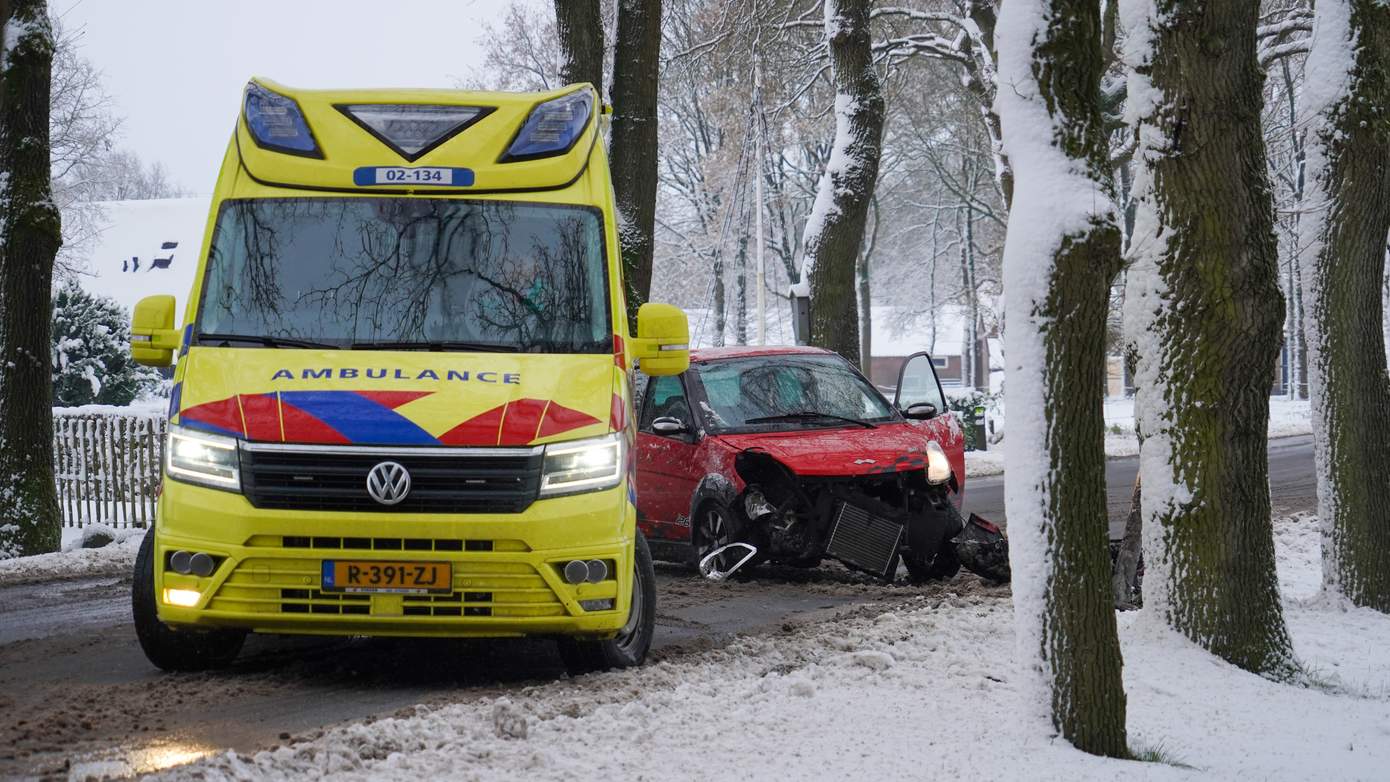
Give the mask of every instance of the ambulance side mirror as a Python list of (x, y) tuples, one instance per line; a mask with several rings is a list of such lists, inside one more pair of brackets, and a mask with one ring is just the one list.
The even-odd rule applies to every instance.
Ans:
[(133, 312), (131, 328), (131, 349), (133, 359), (139, 364), (156, 367), (166, 367), (171, 365), (174, 351), (179, 347), (179, 332), (174, 328), (175, 298), (170, 295), (158, 295), (144, 298), (138, 302)]
[(650, 376), (678, 375), (689, 367), (689, 330), (686, 314), (674, 305), (647, 303), (639, 308), (637, 320), (637, 338), (632, 340), (633, 355), (640, 361), (640, 371)]

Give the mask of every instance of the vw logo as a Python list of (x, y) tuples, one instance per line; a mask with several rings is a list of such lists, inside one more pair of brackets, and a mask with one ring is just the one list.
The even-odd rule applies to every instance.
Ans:
[(384, 505), (395, 505), (404, 500), (410, 491), (411, 483), (410, 474), (404, 466), (396, 462), (387, 461), (378, 464), (372, 468), (367, 477), (366, 484), (369, 495), (377, 502)]

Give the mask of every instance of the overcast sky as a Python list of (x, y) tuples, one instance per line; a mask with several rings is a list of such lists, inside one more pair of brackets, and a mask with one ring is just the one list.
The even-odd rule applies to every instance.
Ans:
[(80, 53), (104, 72), (104, 83), (114, 101), (113, 112), (125, 120), (118, 146), (129, 148), (144, 160), (164, 162), (176, 184), (199, 195), (210, 193), (237, 115), (242, 90), (249, 77), (257, 74), (294, 87), (452, 87), (455, 79), (475, 72), (483, 58), (477, 44), (481, 24), (499, 17), (508, 0), (166, 0), (51, 0), (52, 11), (66, 28), (83, 32)]

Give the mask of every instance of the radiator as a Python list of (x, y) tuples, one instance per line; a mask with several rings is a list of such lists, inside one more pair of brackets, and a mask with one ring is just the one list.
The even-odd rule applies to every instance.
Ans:
[(886, 578), (891, 576), (890, 570), (895, 564), (897, 552), (904, 532), (904, 526), (847, 503), (841, 503), (836, 512), (826, 553), (850, 565)]

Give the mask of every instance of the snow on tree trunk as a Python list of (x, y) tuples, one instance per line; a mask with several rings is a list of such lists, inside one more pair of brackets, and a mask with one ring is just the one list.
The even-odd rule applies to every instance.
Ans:
[(1322, 529), (1325, 588), (1358, 604), (1390, 613), (1390, 439), (1390, 382), (1387, 378), (1381, 304), (1386, 239), (1390, 232), (1390, 4), (1382, 0), (1318, 0), (1306, 82), (1301, 98), (1300, 125), (1309, 129), (1307, 151), (1311, 180), (1300, 230), (1305, 298), (1309, 308), (1305, 323), (1318, 481), (1318, 510)]
[(561, 50), (561, 81), (565, 84), (584, 82), (592, 83), (599, 93), (603, 95), (604, 34), (599, 0), (555, 0), (556, 31)]
[(830, 157), (820, 180), (814, 204), (804, 229), (801, 286), (811, 297), (810, 344), (834, 350), (857, 365), (861, 364), (856, 283), (856, 266), (879, 167), (885, 111), (880, 82), (872, 61), (868, 0), (824, 0), (824, 22), (836, 92), (834, 110), (836, 129)]
[(0, 16), (0, 167), (0, 365), (5, 368), (0, 374), (0, 557), (41, 553), (59, 548), (61, 522), (52, 467), (53, 458), (50, 317), (51, 282), (55, 257), (62, 241), (60, 218), (51, 196), (49, 149), (50, 74), (53, 51), (52, 31), (44, 0), (0, 0), (0, 12), (8, 4), (8, 13)]
[(1136, 425), (1140, 430), (1146, 609), (1168, 626), (1234, 665), (1279, 680), (1300, 675), (1282, 615), (1275, 573), (1267, 456), (1270, 383), (1279, 349), (1283, 317), (1271, 196), (1260, 122), (1262, 73), (1255, 56), (1258, 4), (1244, 0), (1121, 0), (1128, 77), (1126, 117), (1136, 135), (1134, 198), (1136, 211), (1125, 305), (1126, 332), (1137, 355)]
[(1004, 253), (1006, 394), (1010, 430), (1005, 445), (1006, 499), (1019, 656), (1033, 685), (1028, 705), (1079, 749), (1104, 756), (1127, 757), (1125, 696), (1110, 584), (1103, 417), (1106, 324), (1110, 283), (1121, 267), (1121, 233), (1109, 183), (1106, 136), (1100, 107), (1102, 70), (1099, 5), (1089, 0), (1010, 0), (1003, 8), (997, 31), (1001, 85), (995, 104), (1002, 121), (1004, 146), (1013, 165), (1014, 187)]
[(661, 0), (619, 0), (612, 90), (613, 111), (609, 146), (614, 194), (620, 219), (619, 232), (630, 317), (649, 298), (652, 278), (655, 213), (658, 185), (658, 138), (657, 101), (662, 9)]

